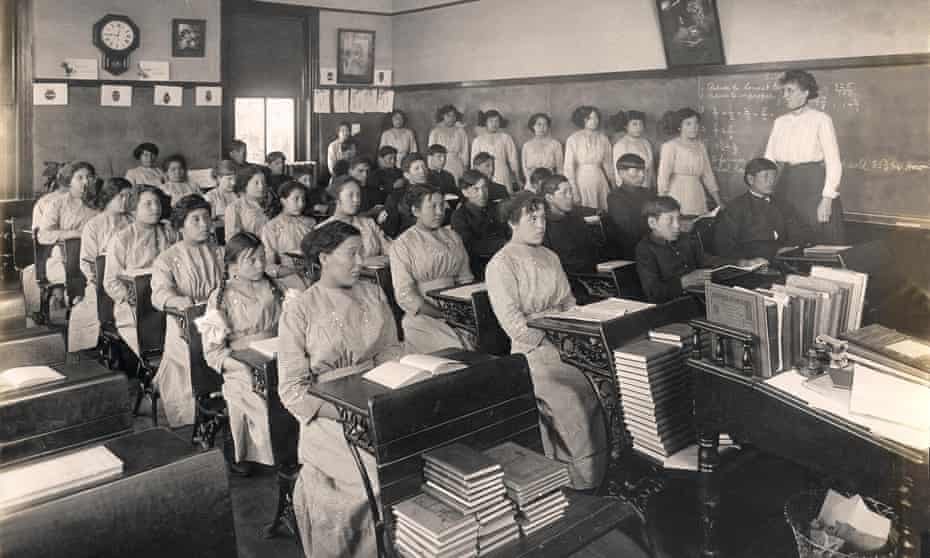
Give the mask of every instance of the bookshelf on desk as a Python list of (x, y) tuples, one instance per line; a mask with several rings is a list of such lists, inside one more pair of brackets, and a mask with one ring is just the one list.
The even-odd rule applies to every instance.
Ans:
[[(463, 442), (482, 450), (509, 440), (542, 453), (537, 409), (531, 379), (525, 357), (518, 355), (495, 358), (477, 353), (447, 350), (436, 354), (470, 363), (469, 368), (435, 377), (394, 391), (368, 381), (358, 374), (311, 386), (310, 393), (337, 407), (346, 441), (353, 454), (367, 492), (377, 535), (379, 557), (395, 556), (390, 535), (391, 511), (393, 505), (417, 493), (422, 482), (422, 453), (453, 442)], [(565, 517), (548, 528), (504, 547), (490, 556), (567, 556), (614, 528), (635, 529), (638, 519), (631, 508), (613, 499), (571, 494)], [(379, 492), (376, 496), (358, 450), (374, 455)]]
[[(755, 351), (758, 341), (750, 334), (702, 320), (692, 320), (696, 348), (686, 364), (694, 373), (695, 415), (699, 436), (699, 494), (703, 535), (703, 556), (721, 556), (718, 543), (720, 508), (720, 486), (727, 480), (719, 477), (718, 435), (725, 431), (735, 439), (799, 464), (826, 476), (836, 487), (871, 496), (894, 506), (898, 519), (900, 556), (910, 558), (925, 557), (930, 548), (919, 549), (921, 536), (930, 538), (930, 454), (894, 442), (829, 412), (811, 407), (804, 401), (771, 386), (755, 375), (749, 358), (739, 363), (724, 363), (722, 339), (731, 339)], [(714, 335), (712, 354), (701, 352), (700, 336)]]
[[(637, 338), (644, 337), (650, 329), (671, 323), (686, 321), (704, 314), (704, 308), (694, 297), (684, 296), (666, 303), (632, 313), (604, 322), (586, 322), (543, 317), (530, 320), (528, 326), (544, 331), (547, 338), (558, 350), (562, 361), (580, 370), (592, 386), (604, 411), (611, 447), (611, 470), (619, 470), (619, 464), (633, 455), (631, 441), (624, 427), (623, 412), (613, 354), (614, 349)], [(628, 497), (620, 487), (608, 487), (609, 492), (617, 496)]]

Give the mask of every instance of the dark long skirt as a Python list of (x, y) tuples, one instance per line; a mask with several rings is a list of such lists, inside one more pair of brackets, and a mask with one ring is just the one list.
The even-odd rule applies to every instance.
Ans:
[(786, 163), (781, 170), (778, 185), (778, 195), (782, 202), (793, 208), (802, 222), (810, 228), (813, 236), (812, 241), (816, 243), (829, 244), (844, 244), (845, 236), (842, 205), (839, 197), (833, 200), (831, 218), (827, 223), (819, 223), (817, 217), (817, 209), (822, 198), (822, 192), (825, 176), (825, 168), (822, 162), (791, 165)]

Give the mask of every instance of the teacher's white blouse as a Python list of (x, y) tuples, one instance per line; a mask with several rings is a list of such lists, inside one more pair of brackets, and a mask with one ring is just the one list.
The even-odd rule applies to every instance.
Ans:
[(776, 119), (766, 147), (765, 157), (776, 162), (794, 164), (823, 161), (825, 165), (825, 181), (822, 192), (822, 197), (835, 198), (839, 196), (839, 186), (842, 175), (842, 165), (834, 126), (830, 116), (816, 109), (806, 108), (782, 115)]

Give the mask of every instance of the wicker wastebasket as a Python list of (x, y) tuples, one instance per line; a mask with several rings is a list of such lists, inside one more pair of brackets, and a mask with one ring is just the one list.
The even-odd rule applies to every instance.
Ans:
[(792, 529), (797, 545), (800, 558), (894, 558), (897, 554), (897, 532), (895, 528), (896, 518), (892, 508), (871, 498), (864, 498), (866, 505), (873, 511), (891, 519), (892, 527), (888, 542), (882, 547), (874, 551), (849, 553), (829, 550), (819, 545), (812, 540), (810, 534), (811, 521), (818, 516), (827, 492), (823, 490), (814, 490), (799, 493), (789, 498), (784, 506), (784, 516)]

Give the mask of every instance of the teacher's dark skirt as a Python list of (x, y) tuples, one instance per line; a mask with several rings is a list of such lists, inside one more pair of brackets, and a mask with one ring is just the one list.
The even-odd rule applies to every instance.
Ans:
[(794, 209), (800, 220), (809, 227), (813, 234), (812, 242), (828, 244), (843, 244), (845, 237), (842, 206), (839, 196), (833, 200), (830, 220), (826, 223), (819, 223), (817, 219), (817, 209), (822, 198), (822, 192), (825, 176), (825, 168), (822, 162), (792, 165), (784, 164), (779, 178), (777, 194), (781, 202)]

